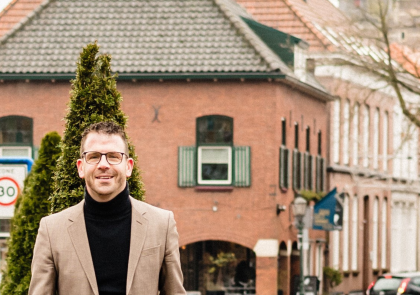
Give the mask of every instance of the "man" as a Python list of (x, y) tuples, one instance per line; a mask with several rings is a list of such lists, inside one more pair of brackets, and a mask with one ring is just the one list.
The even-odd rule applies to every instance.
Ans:
[(111, 122), (100, 122), (87, 128), (82, 135), (81, 148), (81, 157), (77, 162), (78, 174), (86, 183), (84, 200), (77, 205), (42, 219), (40, 225), (34, 251), (32, 266), (32, 277), (29, 290), (30, 295), (58, 294), (63, 295), (154, 295), (158, 294), (173, 295), (185, 294), (179, 257), (178, 236), (172, 212), (157, 208), (130, 197), (126, 180), (131, 175), (134, 163), (128, 156), (128, 146), (125, 133), (121, 127)]

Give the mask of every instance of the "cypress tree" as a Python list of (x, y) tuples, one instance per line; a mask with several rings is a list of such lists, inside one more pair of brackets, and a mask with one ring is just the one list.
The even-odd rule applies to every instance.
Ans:
[[(83, 199), (84, 181), (79, 178), (76, 167), (76, 161), (80, 157), (79, 153), (80, 147), (81, 135), (86, 128), (91, 124), (103, 121), (111, 121), (126, 129), (127, 118), (120, 108), (122, 98), (116, 87), (116, 75), (111, 75), (111, 56), (106, 54), (98, 55), (99, 47), (96, 42), (93, 44), (88, 44), (82, 51), (77, 63), (76, 78), (71, 81), (72, 85), (68, 112), (65, 118), (65, 129), (61, 145), (62, 153), (58, 161), (54, 177), (54, 190), (51, 200), (51, 212), (57, 212), (76, 204)], [(139, 200), (143, 200), (144, 190), (139, 171), (135, 164), (132, 175), (128, 180), (130, 195)], [(137, 163), (137, 158), (134, 147), (129, 140), (129, 156)]]
[(25, 180), (24, 189), (16, 204), (14, 216), (11, 221), (12, 224), (10, 237), (8, 241), (8, 251), (6, 261), (6, 268), (3, 272), (3, 276), (0, 288), (1, 294), (27, 294), (28, 292), (31, 275), (31, 264), (34, 246), (38, 230), (39, 224), (41, 218), (48, 215), (50, 211), (50, 204), (48, 199), (52, 191), (52, 174), (61, 151), (59, 147), (60, 137), (57, 132), (50, 132), (42, 140), (38, 158), (33, 166), (31, 171)]

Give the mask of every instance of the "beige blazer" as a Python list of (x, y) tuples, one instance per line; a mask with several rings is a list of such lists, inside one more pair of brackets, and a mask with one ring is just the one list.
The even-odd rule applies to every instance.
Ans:
[[(35, 245), (32, 266), (32, 276), (29, 291), (29, 295), (47, 295), (51, 294), (70, 295), (99, 295), (86, 229), (83, 209), (84, 201), (59, 213), (42, 218)], [(161, 295), (183, 295), (187, 293), (183, 287), (183, 277), (180, 265), (178, 235), (172, 212), (157, 208), (134, 199), (130, 197), (132, 205), (132, 217), (131, 234), (126, 293), (128, 295), (155, 295), (160, 291)]]

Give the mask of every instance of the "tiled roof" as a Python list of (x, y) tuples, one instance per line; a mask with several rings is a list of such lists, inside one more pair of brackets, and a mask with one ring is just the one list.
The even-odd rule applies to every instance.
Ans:
[(244, 6), (258, 21), (266, 25), (300, 38), (309, 43), (311, 51), (322, 51), (326, 50), (330, 51), (334, 51), (334, 45), (318, 28), (323, 27), (327, 24), (341, 24), (348, 21), (344, 15), (327, 0), (237, 0), (237, 2)]
[(30, 13), (37, 7), (40, 5), (43, 0), (13, 0), (0, 13), (0, 38), (9, 31), (18, 23), (21, 21)]
[(241, 16), (251, 17), (243, 8), (230, 0), (54, 0), (47, 0), (40, 5), (26, 18), (0, 39), (0, 74), (11, 74), (32, 73), (37, 74), (60, 73), (74, 73), (76, 60), (82, 47), (97, 40), (102, 52), (110, 53), (113, 58), (113, 70), (120, 73), (235, 73), (239, 72), (258, 73), (290, 73), (290, 71), (276, 54), (246, 25)]
[(393, 58), (404, 67), (404, 69), (412, 75), (420, 79), (420, 52), (416, 52), (411, 49), (412, 48), (398, 44), (394, 43), (390, 45), (391, 51), (391, 53)]

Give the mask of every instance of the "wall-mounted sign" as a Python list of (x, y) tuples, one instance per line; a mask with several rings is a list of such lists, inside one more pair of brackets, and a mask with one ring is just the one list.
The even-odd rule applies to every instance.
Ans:
[(320, 230), (325, 230), (329, 231), (338, 230), (342, 230), (343, 208), (343, 204), (344, 194), (337, 195), (337, 189), (335, 188), (328, 193), (325, 197), (316, 203), (314, 207), (313, 220), (313, 229)]
[(23, 183), (26, 177), (27, 173), (27, 165), (17, 164), (19, 165), (0, 165), (0, 218), (9, 218), (13, 217), (15, 205), (17, 199), (23, 188)]

